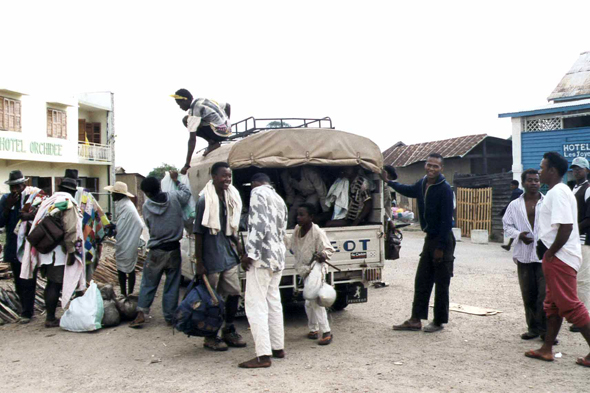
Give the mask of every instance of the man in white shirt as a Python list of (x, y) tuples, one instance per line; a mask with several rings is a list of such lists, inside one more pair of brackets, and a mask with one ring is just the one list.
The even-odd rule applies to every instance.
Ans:
[[(590, 187), (588, 179), (589, 165), (588, 160), (583, 157), (576, 157), (572, 162), (571, 168), (577, 185), (572, 190), (577, 201), (578, 213), (578, 222), (582, 252), (582, 265), (578, 271), (577, 279), (578, 293), (578, 297), (585, 305), (587, 309), (590, 308)], [(579, 328), (572, 324), (569, 331), (579, 332)]]
[(543, 200), (543, 195), (539, 192), (540, 184), (538, 171), (534, 169), (527, 169), (522, 174), (522, 182), (525, 192), (507, 206), (503, 219), (504, 232), (506, 236), (517, 241), (513, 251), (513, 258), (517, 268), (519, 283), (523, 300), (528, 330), (520, 336), (524, 340), (534, 339), (539, 336), (543, 337), (546, 331), (546, 317), (543, 307), (545, 296), (545, 281), (541, 261), (536, 254), (535, 242), (538, 232), (539, 211)]
[[(540, 178), (541, 183), (547, 184), (549, 188), (542, 205), (539, 216), (538, 249), (539, 256), (543, 258), (543, 270), (546, 282), (546, 293), (544, 308), (547, 315), (547, 332), (543, 346), (539, 349), (527, 351), (524, 356), (546, 361), (554, 361), (552, 348), (560, 329), (564, 317), (571, 323), (579, 327), (581, 333), (590, 347), (590, 316), (585, 306), (578, 298), (577, 293), (576, 276), (582, 262), (582, 258), (577, 219), (577, 205), (574, 195), (562, 180), (568, 168), (568, 161), (557, 152), (549, 152), (544, 155), (541, 163)], [(586, 367), (590, 367), (590, 354), (577, 359), (577, 363)]]

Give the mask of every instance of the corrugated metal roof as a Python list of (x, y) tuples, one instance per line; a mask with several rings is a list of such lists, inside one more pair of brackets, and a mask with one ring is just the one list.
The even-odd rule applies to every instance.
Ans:
[(548, 98), (550, 100), (569, 98), (590, 95), (590, 51), (581, 53), (579, 57)]
[(478, 134), (465, 136), (443, 140), (410, 145), (405, 145), (399, 142), (383, 152), (384, 163), (396, 167), (404, 167), (421, 161), (425, 161), (430, 153), (440, 153), (444, 158), (459, 157), (463, 157), (486, 138), (488, 134)]

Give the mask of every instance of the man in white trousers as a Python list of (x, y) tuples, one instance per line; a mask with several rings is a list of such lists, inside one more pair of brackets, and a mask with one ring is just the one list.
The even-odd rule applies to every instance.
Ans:
[(288, 211), (283, 199), (278, 195), (270, 184), (270, 179), (266, 174), (258, 173), (253, 176), (250, 203), (248, 230), (248, 236), (245, 253), (241, 261), (243, 269), (247, 271), (246, 280), (245, 309), (255, 343), (256, 357), (248, 361), (238, 364), (242, 368), (259, 368), (271, 366), (271, 357), (280, 358), (285, 358), (283, 314), (279, 286), (285, 261), (285, 254), (286, 248), (284, 242), (286, 231)]

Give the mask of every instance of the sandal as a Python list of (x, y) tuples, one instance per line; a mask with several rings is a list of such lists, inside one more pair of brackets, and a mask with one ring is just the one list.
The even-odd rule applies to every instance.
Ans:
[(328, 333), (324, 333), (323, 337), (319, 340), (318, 345), (328, 345), (332, 342), (333, 336), (334, 335), (329, 332)]
[(576, 360), (576, 364), (580, 365), (584, 367), (590, 367), (590, 360), (587, 359), (583, 357), (581, 357)]
[(544, 357), (543, 355), (538, 352), (534, 350), (530, 350), (526, 352), (525, 351), (525, 356), (531, 358), (540, 360), (548, 362), (550, 362), (554, 361), (554, 358), (552, 354), (551, 358)]
[(311, 331), (307, 334), (307, 338), (309, 339), (313, 339), (314, 340), (319, 338), (319, 331)]

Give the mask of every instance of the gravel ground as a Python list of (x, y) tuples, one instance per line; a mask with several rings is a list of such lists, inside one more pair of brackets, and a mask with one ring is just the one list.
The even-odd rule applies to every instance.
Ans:
[(211, 353), (202, 347), (202, 340), (174, 332), (164, 324), (159, 304), (155, 305), (150, 322), (139, 332), (124, 325), (87, 334), (77, 334), (55, 329), (45, 329), (39, 317), (28, 325), (8, 325), (0, 327), (0, 392), (28, 391), (69, 392), (94, 391), (159, 392), (201, 391), (214, 392), (252, 391), (257, 392), (373, 392), (416, 391), (501, 392), (510, 391), (573, 392), (588, 391), (590, 370), (576, 365), (575, 358), (587, 354), (588, 348), (581, 336), (563, 328), (557, 348), (564, 356), (551, 364), (523, 357), (525, 350), (540, 347), (540, 340), (524, 342), (518, 337), (525, 329), (524, 314), (514, 265), (509, 254), (496, 244), (472, 245), (468, 240), (457, 244), (455, 274), (451, 284), (451, 302), (501, 310), (501, 315), (483, 317), (451, 312), (450, 322), (442, 332), (431, 334), (420, 332), (394, 332), (391, 327), (409, 316), (413, 292), (413, 279), (422, 242), (422, 233), (406, 232), (401, 259), (386, 262), (385, 277), (390, 287), (369, 290), (369, 304), (350, 305), (345, 311), (330, 314), (335, 340), (330, 346), (320, 347), (306, 338), (306, 318), (303, 309), (286, 310), (286, 358), (274, 361), (271, 369), (245, 370), (237, 368), (237, 363), (253, 357), (253, 343), (244, 317), (236, 325), (249, 344), (246, 349), (231, 349), (225, 353)]

